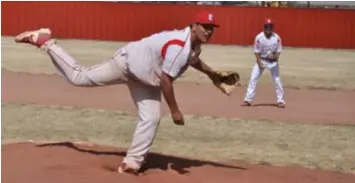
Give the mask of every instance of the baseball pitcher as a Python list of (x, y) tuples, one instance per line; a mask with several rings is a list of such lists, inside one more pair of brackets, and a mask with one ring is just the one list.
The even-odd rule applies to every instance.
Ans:
[(271, 73), (276, 89), (277, 103), (278, 107), (283, 108), (285, 107), (284, 92), (279, 72), (279, 65), (278, 63), (279, 57), (282, 51), (282, 46), (281, 39), (279, 35), (273, 31), (274, 29), (274, 25), (271, 19), (267, 19), (264, 24), (264, 31), (258, 34), (255, 39), (254, 44), (254, 50), (256, 58), (256, 62), (252, 70), (250, 79), (246, 94), (242, 106), (250, 106), (253, 98), (256, 92), (255, 92), (258, 81), (263, 72), (266, 67)]
[(19, 43), (27, 43), (36, 46), (48, 54), (52, 62), (57, 69), (66, 80), (76, 86), (98, 86), (124, 83), (128, 85), (133, 100), (137, 108), (139, 120), (134, 133), (131, 146), (128, 150), (127, 155), (116, 170), (121, 173), (125, 172), (136, 173), (141, 167), (153, 143), (161, 117), (161, 96), (163, 95), (170, 109), (171, 115), (175, 124), (180, 125), (184, 125), (184, 118), (175, 98), (173, 82), (186, 71), (189, 65), (201, 72), (206, 74), (221, 91), (228, 94), (238, 85), (239, 77), (238, 73), (234, 72), (229, 73), (211, 70), (199, 57), (201, 50), (201, 44), (208, 42), (213, 34), (215, 27), (220, 27), (215, 22), (215, 16), (208, 12), (201, 12), (196, 17), (192, 24), (181, 30), (175, 30), (163, 31), (149, 36), (136, 41), (131, 42), (120, 48), (108, 59), (96, 65), (88, 67), (83, 67), (58, 44), (56, 40), (52, 38), (52, 33), (50, 29), (44, 28), (36, 30), (23, 32), (15, 37), (15, 41)]

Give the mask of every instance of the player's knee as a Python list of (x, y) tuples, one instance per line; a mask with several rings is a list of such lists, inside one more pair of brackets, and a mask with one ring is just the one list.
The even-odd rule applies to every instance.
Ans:
[(150, 114), (152, 115), (147, 115), (144, 120), (152, 124), (158, 123), (161, 119), (161, 116), (158, 114)]
[(76, 74), (71, 77), (70, 80), (71, 83), (76, 86), (91, 86), (95, 85), (95, 83), (91, 81), (89, 77), (84, 73), (79, 73), (81, 74)]
[(250, 82), (250, 84), (255, 85), (258, 83), (258, 79), (251, 79)]
[(161, 119), (160, 112), (151, 112), (147, 113), (144, 115), (140, 117), (142, 118), (143, 116), (143, 119), (141, 119), (148, 123), (150, 124), (154, 124), (159, 123), (160, 119)]

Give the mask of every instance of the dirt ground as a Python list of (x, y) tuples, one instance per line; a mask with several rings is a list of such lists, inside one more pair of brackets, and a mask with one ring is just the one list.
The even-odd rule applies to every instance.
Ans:
[[(174, 182), (178, 183), (189, 182), (236, 182), (263, 182), (267, 183), (276, 182), (324, 182), (355, 182), (355, 175), (320, 171), (294, 167), (285, 168), (266, 166), (254, 166), (243, 164), (234, 164), (237, 168), (232, 168), (200, 161), (159, 155), (150, 155), (155, 157), (151, 159), (144, 176), (136, 177), (115, 174), (112, 170), (122, 157), (116, 150), (104, 153), (104, 147), (94, 147), (89, 151), (78, 150), (75, 146), (45, 146), (39, 147), (32, 144), (11, 144), (2, 146), (3, 182), (8, 183), (28, 181), (39, 182), (53, 182), (52, 177), (56, 177), (56, 182), (104, 182), (115, 181), (148, 182)], [(355, 106), (351, 99), (355, 97), (355, 92), (326, 91), (314, 90), (315, 91), (287, 90), (289, 104), (286, 109), (280, 109), (267, 105), (273, 100), (273, 91), (266, 87), (267, 95), (260, 95), (256, 101), (259, 107), (241, 108), (239, 104), (241, 97), (239, 93), (243, 92), (245, 88), (238, 89), (236, 94), (229, 98), (221, 95), (215, 90), (206, 85), (186, 84), (179, 83), (177, 87), (177, 94), (183, 111), (189, 114), (210, 115), (232, 117), (277, 120), (283, 120), (292, 122), (305, 121), (324, 123), (354, 124), (355, 115), (353, 110)], [(134, 111), (134, 107), (129, 98), (128, 90), (123, 86), (106, 87), (92, 89), (73, 87), (57, 76), (38, 75), (18, 73), (2, 70), (2, 102), (47, 104), (70, 105), (95, 108), (105, 108)], [(190, 93), (195, 93), (206, 100), (198, 101)], [(190, 171), (186, 174), (178, 174), (181, 172)], [(18, 172), (22, 172), (19, 177)]]
[[(346, 183), (355, 182), (355, 175), (321, 171), (295, 167), (274, 167), (266, 165), (250, 165), (240, 162), (213, 163), (159, 154), (151, 154), (142, 176), (122, 175), (112, 171), (124, 155), (124, 151), (107, 147), (97, 146), (77, 145), (69, 143), (38, 144), (30, 143), (17, 143), (15, 144), (2, 145), (2, 181), (6, 183), (31, 182), (41, 183), (54, 182), (84, 182), (88, 183), (107, 182), (169, 182), (174, 183), (197, 182), (220, 182), (277, 183), (282, 182), (286, 183), (297, 182), (308, 183), (312, 182), (333, 183)], [(279, 109), (274, 106), (275, 96), (273, 86), (258, 85), (258, 89), (264, 95), (257, 95), (254, 102), (255, 107), (243, 108), (239, 106), (245, 91), (244, 87), (239, 89), (230, 97), (222, 96), (219, 91), (210, 85), (191, 83), (177, 83), (177, 97), (183, 111), (187, 114), (257, 119), (277, 120), (287, 122), (304, 122), (355, 125), (355, 119), (355, 92), (351, 91), (299, 90), (291, 89), (286, 89), (286, 96), (287, 108)], [(129, 96), (126, 86), (115, 86), (96, 88), (82, 88), (74, 87), (58, 76), (38, 74), (18, 73), (2, 69), (2, 102), (30, 104), (50, 104), (134, 111), (134, 106)], [(204, 99), (205, 100), (197, 100), (193, 93)], [(164, 111), (167, 115), (166, 105), (164, 102)]]
[[(232, 162), (226, 163), (210, 162), (195, 160), (179, 157), (151, 153), (148, 158), (149, 159), (139, 176), (120, 174), (115, 173), (116, 166), (125, 154), (123, 150), (108, 147), (96, 146), (80, 145), (68, 142), (63, 142), (57, 143), (26, 143), (6, 145), (2, 147), (2, 182), (6, 183), (33, 182), (39, 183), (58, 182), (74, 183), (85, 182), (85, 183), (114, 182), (151, 183), (162, 182), (181, 183), (194, 182), (215, 183), (219, 182), (232, 183), (278, 183), (282, 182), (287, 183), (353, 183), (355, 179), (355, 176), (351, 174), (343, 174), (332, 172), (326, 172), (295, 167), (273, 167), (266, 165), (253, 166), (240, 162)], [(20, 166), (15, 166), (16, 162), (21, 162)]]
[[(249, 108), (240, 107), (246, 88), (242, 87), (237, 89), (231, 96), (222, 95), (213, 85), (189, 83), (178, 83), (176, 86), (176, 96), (182, 111), (187, 114), (196, 115), (204, 115), (222, 117), (228, 117), (248, 119), (258, 119), (273, 120), (289, 122), (305, 122), (335, 124), (355, 124), (355, 92), (351, 91), (302, 90), (285, 89), (287, 106), (285, 109), (280, 109), (273, 105), (276, 101), (275, 92), (272, 86), (258, 86), (257, 92), (263, 92), (263, 95), (257, 95), (253, 101), (254, 106)], [(125, 85), (121, 85), (93, 88), (89, 88), (74, 87), (65, 80), (58, 76), (54, 75), (50, 76), (41, 74), (18, 73), (5, 70), (2, 70), (2, 102), (38, 104), (50, 104), (83, 107), (109, 109), (116, 109), (135, 112), (135, 107), (132, 102), (128, 89)], [(163, 112), (167, 114), (167, 105), (163, 101)], [(199, 101), (195, 95), (204, 99)]]

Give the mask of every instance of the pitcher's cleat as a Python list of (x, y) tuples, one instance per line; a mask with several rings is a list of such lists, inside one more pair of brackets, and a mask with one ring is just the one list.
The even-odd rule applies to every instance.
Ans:
[(243, 106), (251, 106), (251, 103), (247, 101), (242, 101), (244, 102), (240, 105)]
[(131, 174), (138, 175), (139, 171), (138, 169), (131, 167), (130, 167), (125, 163), (121, 163), (118, 168), (117, 171), (119, 173), (127, 173)]
[(278, 103), (277, 107), (278, 106), (280, 108), (285, 108), (287, 106), (283, 103)]
[(15, 37), (15, 42), (20, 43), (25, 43), (34, 45), (38, 47), (40, 47), (46, 42), (51, 39), (51, 30), (47, 28), (41, 28), (41, 29), (29, 31), (26, 31), (20, 34)]

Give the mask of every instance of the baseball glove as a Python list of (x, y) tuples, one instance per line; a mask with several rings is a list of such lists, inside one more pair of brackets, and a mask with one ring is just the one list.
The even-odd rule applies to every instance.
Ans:
[(240, 77), (238, 73), (233, 71), (217, 71), (216, 73), (210, 76), (210, 78), (215, 86), (224, 93), (224, 94), (229, 95), (233, 92), (236, 87), (240, 86), (239, 80), (240, 82)]

